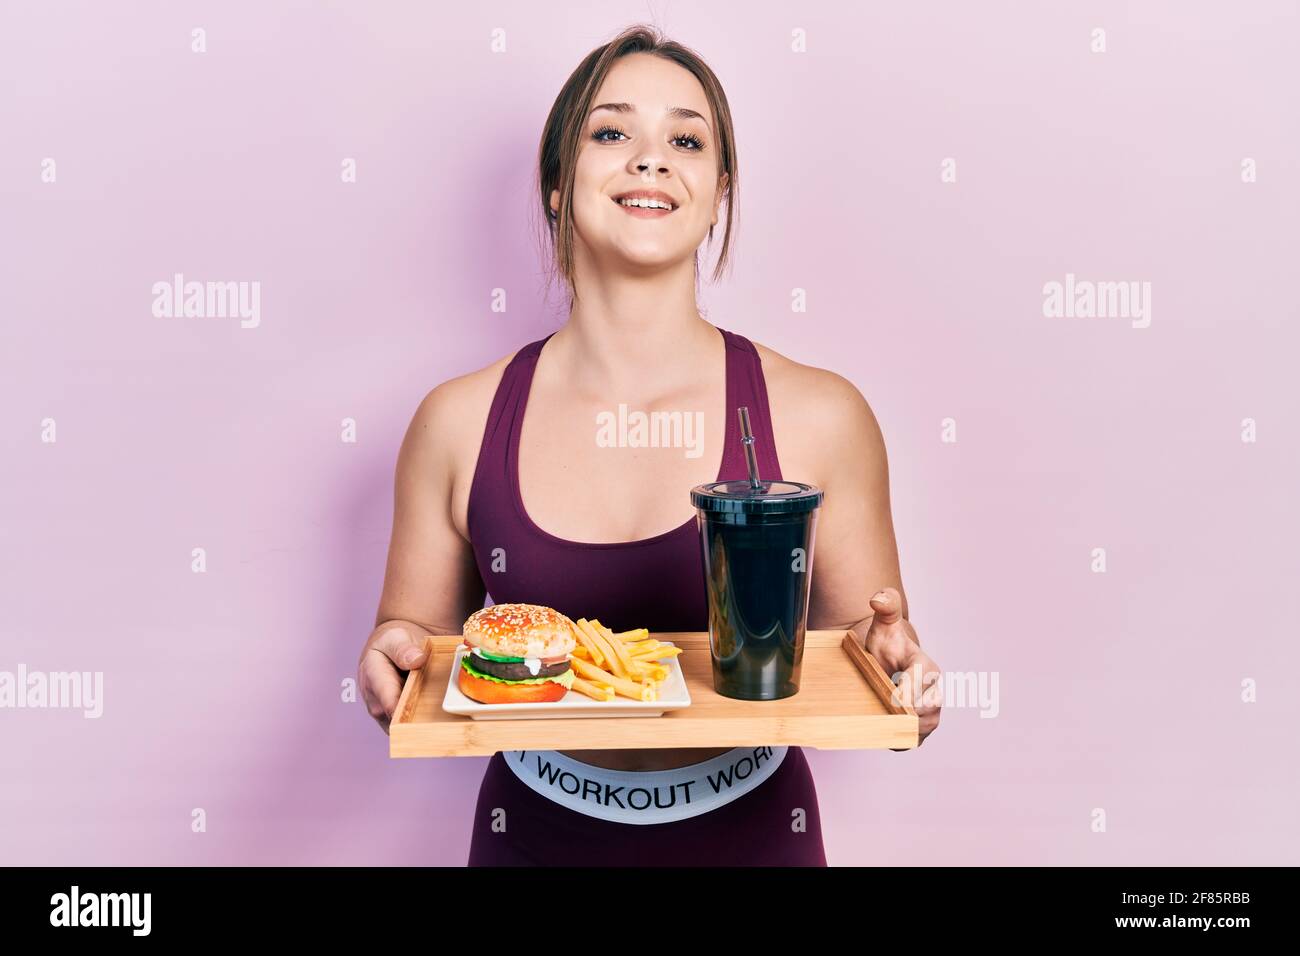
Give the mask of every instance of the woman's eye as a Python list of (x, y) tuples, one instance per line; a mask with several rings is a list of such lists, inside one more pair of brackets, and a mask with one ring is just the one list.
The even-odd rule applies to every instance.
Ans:
[[(593, 140), (606, 143), (621, 141), (617, 137), (627, 138), (627, 134), (621, 129), (610, 124), (599, 128), (592, 133)], [(699, 151), (705, 148), (703, 142), (694, 134), (687, 133), (678, 135), (672, 138), (671, 143), (684, 143), (686, 148), (690, 151)]]

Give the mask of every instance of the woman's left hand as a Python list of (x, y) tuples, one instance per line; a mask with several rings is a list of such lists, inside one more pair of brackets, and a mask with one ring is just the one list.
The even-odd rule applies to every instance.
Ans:
[(901, 615), (901, 596), (894, 587), (886, 587), (871, 599), (870, 604), (874, 613), (865, 637), (865, 649), (874, 656), (897, 686), (897, 699), (912, 704), (918, 718), (919, 728), (918, 746), (938, 727), (942, 702), (942, 683), (940, 669), (934, 660), (921, 649), (916, 633), (910, 622)]

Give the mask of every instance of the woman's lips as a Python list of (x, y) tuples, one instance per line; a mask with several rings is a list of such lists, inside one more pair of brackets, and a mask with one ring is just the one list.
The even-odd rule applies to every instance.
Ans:
[(661, 218), (671, 214), (676, 210), (670, 210), (656, 207), (650, 208), (626, 205), (614, 199), (615, 204), (623, 211), (635, 217), (642, 218)]

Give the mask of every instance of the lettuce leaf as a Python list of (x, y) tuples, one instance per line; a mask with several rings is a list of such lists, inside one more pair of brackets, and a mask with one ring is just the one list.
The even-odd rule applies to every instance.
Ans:
[[(518, 657), (500, 656), (486, 651), (481, 648), (476, 648), (478, 654), (485, 658), (496, 661), (503, 662), (523, 662), (526, 658)], [(471, 655), (475, 651), (470, 651)]]

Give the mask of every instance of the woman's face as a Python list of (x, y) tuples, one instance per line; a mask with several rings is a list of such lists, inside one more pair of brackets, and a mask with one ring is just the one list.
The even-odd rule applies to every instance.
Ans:
[[(722, 191), (717, 172), (717, 150), (712, 113), (700, 82), (689, 71), (661, 57), (641, 53), (624, 56), (613, 65), (594, 101), (595, 107), (586, 119), (576, 164), (573, 203), (575, 236), (601, 268), (658, 267), (691, 258), (717, 220)], [(673, 205), (673, 210), (626, 208), (616, 197), (647, 190), (655, 191)], [(558, 209), (559, 190), (552, 190), (551, 208)]]

